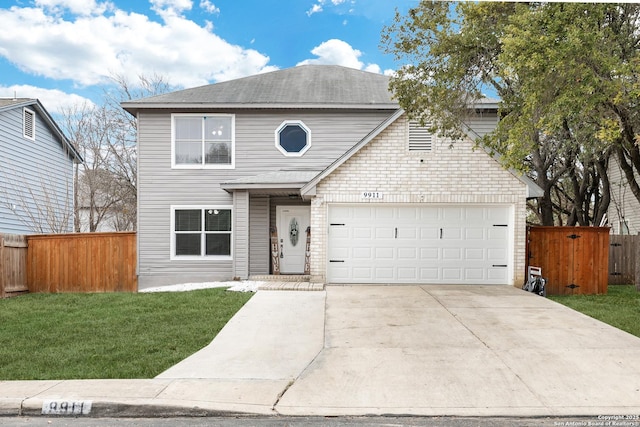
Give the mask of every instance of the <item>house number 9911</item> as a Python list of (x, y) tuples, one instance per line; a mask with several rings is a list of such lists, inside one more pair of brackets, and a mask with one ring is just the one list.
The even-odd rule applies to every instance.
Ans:
[(362, 194), (362, 198), (365, 199), (382, 199), (383, 197), (383, 193), (381, 192), (363, 192)]
[(89, 415), (91, 411), (92, 401), (88, 400), (82, 401), (73, 401), (43, 400), (42, 413), (44, 415)]

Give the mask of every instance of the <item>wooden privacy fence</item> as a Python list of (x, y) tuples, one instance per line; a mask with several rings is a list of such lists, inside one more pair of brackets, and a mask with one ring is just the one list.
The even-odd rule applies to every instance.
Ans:
[(609, 263), (609, 284), (635, 284), (636, 288), (640, 291), (640, 235), (610, 235)]
[(26, 272), (27, 248), (27, 241), (25, 236), (5, 234), (0, 234), (0, 298), (28, 291)]
[(549, 227), (537, 226), (527, 228), (527, 266), (536, 266), (542, 268), (542, 276), (547, 279), (547, 294), (552, 295), (591, 294), (602, 294), (607, 292), (608, 281), (609, 235), (610, 228), (606, 227)]
[(0, 298), (27, 292), (107, 292), (124, 291), (135, 292), (137, 288), (136, 263), (136, 233), (87, 233), (79, 234), (29, 235), (31, 236), (0, 234)]
[(29, 292), (137, 292), (136, 259), (136, 232), (114, 232), (112, 233), (94, 233), (33, 235), (27, 236), (28, 249), (26, 267)]

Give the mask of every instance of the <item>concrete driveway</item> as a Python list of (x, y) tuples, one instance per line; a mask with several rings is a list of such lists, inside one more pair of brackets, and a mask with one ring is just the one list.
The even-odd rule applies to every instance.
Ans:
[(162, 374), (157, 379), (178, 380), (187, 385), (179, 392), (188, 394), (199, 382), (185, 383), (185, 379), (216, 381), (221, 387), (211, 398), (227, 391), (233, 396), (234, 409), (251, 407), (262, 414), (269, 405), (274, 413), (286, 415), (363, 415), (386, 414), (448, 416), (544, 416), (640, 414), (640, 339), (543, 298), (511, 287), (497, 286), (359, 286), (328, 286), (324, 292), (259, 291), (208, 347)]

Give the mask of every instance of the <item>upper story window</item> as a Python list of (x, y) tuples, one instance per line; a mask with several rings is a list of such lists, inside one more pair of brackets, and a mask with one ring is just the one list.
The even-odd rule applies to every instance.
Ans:
[(426, 122), (425, 126), (420, 126), (420, 123), (415, 121), (409, 121), (409, 140), (408, 147), (409, 151), (424, 152), (432, 151), (433, 136), (430, 128), (431, 124)]
[(179, 168), (234, 168), (235, 135), (233, 115), (219, 114), (204, 115), (200, 114), (173, 114), (172, 119), (172, 166)]
[(23, 112), (23, 133), (24, 137), (35, 141), (35, 112), (24, 107)]
[(275, 130), (275, 142), (276, 148), (286, 156), (301, 156), (311, 147), (311, 131), (306, 127), (302, 121), (285, 121)]

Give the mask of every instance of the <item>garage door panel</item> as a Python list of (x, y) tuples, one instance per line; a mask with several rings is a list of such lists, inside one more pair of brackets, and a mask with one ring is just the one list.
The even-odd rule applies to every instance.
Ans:
[(394, 219), (395, 208), (391, 207), (376, 207), (373, 211), (373, 217), (377, 220), (390, 220)]
[(394, 259), (394, 249), (389, 247), (380, 247), (374, 249), (375, 253), (375, 258), (378, 260), (387, 260)]
[(488, 239), (491, 240), (503, 240), (507, 238), (508, 236), (509, 231), (507, 227), (492, 227), (487, 230), (488, 232)]
[(432, 268), (420, 268), (420, 277), (419, 275), (420, 280), (428, 282), (434, 282), (439, 280), (439, 269), (434, 267), (430, 267)]
[(335, 206), (329, 207), (329, 223), (345, 226), (329, 226), (328, 258), (341, 261), (345, 263), (328, 263), (327, 279), (331, 283), (449, 283), (453, 284), (508, 283), (510, 268), (501, 266), (508, 265), (512, 232), (510, 221), (510, 208), (505, 206), (403, 206), (399, 205)]
[(462, 259), (461, 254), (462, 252), (460, 248), (444, 248), (442, 251), (442, 259), (445, 260), (458, 260)]
[(412, 228), (398, 227), (397, 230), (397, 239), (401, 240), (404, 239), (410, 239), (415, 240), (417, 237), (418, 230), (414, 227)]
[(464, 276), (466, 281), (480, 281), (484, 279), (485, 277), (485, 269), (481, 268), (465, 268), (464, 271)]
[(360, 220), (365, 219), (373, 219), (375, 218), (374, 209), (370, 207), (360, 207), (356, 208), (351, 208), (350, 217), (356, 219)]
[(442, 228), (442, 240), (460, 240), (463, 234), (463, 230), (460, 228), (452, 227)]
[(398, 267), (397, 279), (401, 281), (413, 281), (418, 280), (417, 269), (418, 268), (412, 267), (414, 268), (408, 267), (400, 267), (399, 269)]
[(507, 264), (507, 252), (506, 248), (491, 248), (487, 250), (487, 259), (493, 263), (500, 262), (503, 264)]
[(376, 227), (374, 232), (376, 240), (377, 239), (394, 239), (395, 234), (394, 230), (395, 231), (393, 227)]
[(509, 211), (501, 207), (487, 207), (486, 209), (487, 215), (487, 219), (491, 222), (495, 224), (509, 224)]
[(459, 268), (443, 268), (441, 269), (442, 273), (442, 279), (445, 280), (461, 280), (462, 278), (461, 269)]
[(485, 259), (485, 253), (484, 249), (480, 248), (466, 248), (464, 251), (464, 257), (466, 260), (475, 261), (481, 261)]
[(491, 268), (489, 269), (488, 270), (488, 280), (494, 281), (500, 283), (507, 280), (507, 268)]
[(423, 260), (438, 260), (439, 258), (439, 249), (437, 248), (420, 248), (420, 259)]
[(483, 228), (466, 228), (464, 231), (465, 239), (469, 240), (471, 239), (480, 240), (484, 240), (485, 236), (485, 229)]
[(397, 218), (404, 222), (405, 221), (416, 222), (416, 220), (420, 219), (420, 215), (419, 208), (409, 207), (404, 207), (406, 208), (398, 209), (397, 216)]
[(460, 207), (442, 207), (439, 217), (446, 222), (451, 223), (451, 222), (456, 223), (463, 223), (465, 218), (464, 212), (464, 208)]
[[(373, 258), (372, 256), (373, 252), (371, 247), (354, 247), (352, 250), (352, 257), (357, 260), (372, 260)], [(343, 256), (344, 258), (348, 257), (348, 254)]]
[(420, 227), (419, 235), (422, 240), (435, 240), (439, 239), (439, 229), (434, 227)]
[[(365, 281), (373, 282), (374, 277), (373, 276), (373, 269), (371, 268), (361, 267), (357, 267), (352, 269), (353, 279), (357, 281)], [(347, 273), (343, 271), (343, 274), (347, 275)]]
[(353, 236), (351, 236), (355, 239), (371, 239), (373, 235), (372, 233), (372, 229), (369, 227), (366, 228), (362, 227), (355, 227), (357, 228), (353, 228)]
[(375, 268), (375, 280), (376, 282), (385, 281), (390, 281), (390, 282), (394, 281), (395, 277), (394, 276), (394, 268), (392, 267), (377, 267), (379, 268)]

